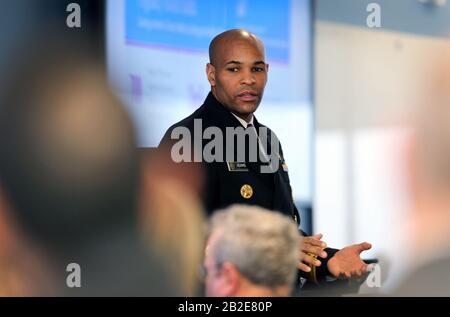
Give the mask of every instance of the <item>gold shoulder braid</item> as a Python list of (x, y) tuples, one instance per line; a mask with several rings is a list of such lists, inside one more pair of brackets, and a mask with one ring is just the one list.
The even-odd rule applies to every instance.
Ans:
[[(311, 271), (309, 273), (309, 280), (317, 284), (318, 284), (316, 269), (316, 266), (313, 265), (309, 268), (311, 268)], [(307, 254), (315, 259), (317, 259), (317, 255), (311, 253), (307, 253)]]

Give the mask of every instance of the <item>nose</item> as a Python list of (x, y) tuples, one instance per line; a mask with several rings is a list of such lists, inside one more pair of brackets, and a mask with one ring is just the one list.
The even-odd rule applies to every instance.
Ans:
[(256, 79), (254, 74), (252, 71), (248, 70), (242, 73), (243, 74), (241, 80), (241, 84), (244, 85), (248, 85), (250, 86), (255, 84), (256, 83)]

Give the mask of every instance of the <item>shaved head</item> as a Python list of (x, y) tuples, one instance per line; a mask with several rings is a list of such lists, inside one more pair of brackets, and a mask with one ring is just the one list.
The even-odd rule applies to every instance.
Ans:
[(265, 61), (265, 55), (263, 42), (255, 35), (245, 30), (239, 29), (234, 29), (222, 33), (216, 36), (212, 41), (209, 48), (210, 60), (206, 68), (207, 77), (211, 85), (211, 91), (215, 98), (225, 107), (237, 116), (249, 122), (260, 103), (262, 99), (264, 90), (267, 80), (267, 75), (269, 67)]
[(260, 50), (265, 56), (264, 51), (265, 51), (263, 42), (254, 34), (250, 32), (243, 29), (233, 29), (224, 32), (216, 36), (211, 42), (209, 48), (209, 55), (210, 63), (215, 66), (219, 62), (224, 51), (235, 43), (238, 42), (246, 42), (252, 44)]

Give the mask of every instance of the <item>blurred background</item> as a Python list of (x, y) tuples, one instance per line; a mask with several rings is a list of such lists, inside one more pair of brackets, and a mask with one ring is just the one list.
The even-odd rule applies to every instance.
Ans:
[[(402, 251), (402, 223), (408, 215), (410, 201), (403, 158), (405, 142), (411, 132), (410, 118), (421, 100), (428, 80), (427, 66), (440, 55), (450, 54), (450, 4), (446, 1), (394, 0), (278, 0), (268, 1), (246, 0), (127, 0), (85, 1), (47, 0), (39, 1), (18, 0), (0, 4), (0, 88), (7, 81), (24, 56), (34, 49), (27, 44), (33, 42), (45, 47), (56, 38), (49, 36), (55, 33), (66, 41), (82, 42), (84, 49), (104, 67), (111, 87), (125, 105), (135, 126), (138, 148), (154, 148), (168, 127), (194, 111), (203, 101), (209, 89), (205, 74), (208, 44), (214, 35), (231, 28), (246, 28), (260, 36), (265, 43), (270, 71), (265, 97), (256, 115), (260, 121), (274, 130), (282, 143), (289, 169), (294, 198), (302, 214), (302, 227), (307, 232), (324, 234), (324, 239), (330, 246), (339, 247), (362, 241), (369, 241), (375, 247), (364, 256), (394, 262)], [(81, 6), (81, 28), (69, 28), (66, 24), (68, 4), (74, 2)], [(381, 26), (372, 28), (368, 26), (368, 6), (371, 2), (379, 5)]]
[[(375, 246), (369, 253), (376, 256), (394, 258), (403, 247), (398, 239), (410, 198), (405, 185), (404, 141), (410, 134), (411, 117), (421, 101), (426, 100), (425, 89), (430, 80), (428, 68), (438, 57), (449, 53), (450, 18), (450, 4), (445, 1), (428, 2), (411, 0), (383, 1), (366, 1), (358, 0), (328, 1), (316, 1), (315, 38), (315, 103), (315, 141), (314, 230), (324, 232), (331, 243), (339, 247), (361, 240), (371, 241)], [(368, 28), (366, 20), (369, 14), (366, 10), (369, 3), (378, 3), (381, 10), (381, 28)]]

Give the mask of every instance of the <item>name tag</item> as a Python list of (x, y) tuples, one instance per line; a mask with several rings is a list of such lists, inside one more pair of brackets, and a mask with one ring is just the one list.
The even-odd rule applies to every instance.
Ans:
[(249, 171), (249, 170), (246, 165), (246, 163), (232, 162), (227, 162), (228, 170), (231, 172), (242, 172)]

